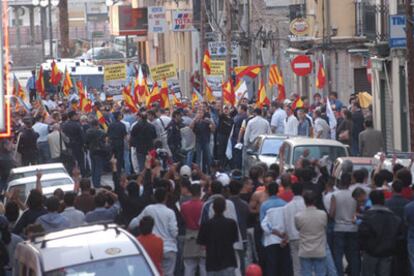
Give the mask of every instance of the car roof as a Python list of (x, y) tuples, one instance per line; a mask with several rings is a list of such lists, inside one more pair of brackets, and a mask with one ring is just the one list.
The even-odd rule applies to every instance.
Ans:
[(292, 137), (294, 138), (290, 138), (285, 141), (295, 147), (295, 146), (310, 145), (330, 146), (342, 147), (346, 147), (346, 146), (338, 141), (329, 139), (312, 138), (300, 137)]
[(293, 136), (277, 134), (263, 134), (258, 136), (262, 138), (263, 139), (278, 139), (283, 140), (291, 138), (293, 138)]
[(343, 161), (348, 160), (352, 162), (354, 164), (369, 165), (373, 164), (373, 158), (365, 157), (340, 157), (336, 160), (342, 163)]
[[(141, 255), (141, 250), (135, 238), (130, 235), (124, 230), (119, 228), (115, 225), (89, 225), (80, 227), (68, 229), (51, 233), (38, 237), (31, 241), (24, 242), (25, 249), (20, 248), (19, 250), (29, 250), (29, 247), (38, 254), (43, 265), (44, 272), (50, 271), (61, 268), (86, 263), (92, 261), (97, 261), (114, 258), (136, 255)], [(21, 257), (26, 254), (16, 254)]]
[(13, 168), (11, 171), (11, 173), (22, 173), (39, 170), (51, 169), (60, 168), (64, 168), (64, 165), (61, 163), (47, 163), (49, 164), (44, 164), (28, 166), (23, 167)]
[[(41, 180), (46, 180), (65, 179), (71, 179), (73, 183), (73, 181), (72, 179), (68, 174), (64, 173), (49, 173), (51, 174), (46, 174), (42, 175)], [(7, 185), (10, 187), (12, 186), (24, 184), (36, 182), (36, 176), (32, 176), (28, 177), (26, 177), (20, 178), (12, 181)]]

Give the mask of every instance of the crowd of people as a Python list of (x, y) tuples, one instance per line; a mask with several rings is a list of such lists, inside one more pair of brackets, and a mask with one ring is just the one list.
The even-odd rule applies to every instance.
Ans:
[[(395, 163), (391, 172), (383, 168), (384, 156), (372, 171), (349, 167), (337, 180), (330, 175), (331, 168), (324, 162), (302, 158), (295, 164), (295, 168), (284, 171), (282, 148), (278, 154), (281, 163), (268, 166), (262, 163), (254, 166), (248, 171), (243, 170), (244, 150), (261, 134), (281, 134), (330, 139), (334, 138), (349, 146), (354, 156), (372, 157), (384, 149), (382, 133), (374, 129), (369, 108), (362, 110), (356, 97), (351, 97), (348, 108), (332, 92), (327, 100), (315, 93), (312, 103), (303, 96), (298, 108), (298, 96), (260, 108), (243, 98), (235, 108), (219, 102), (202, 102), (164, 109), (157, 106), (143, 107), (134, 115), (126, 105), (112, 101), (94, 102), (92, 112), (85, 114), (79, 112), (76, 101), (70, 102), (57, 96), (47, 96), (39, 106), (31, 111), (21, 109), (13, 111), (14, 138), (0, 140), (0, 189), (8, 202), (0, 209), (1, 216), (0, 269), (10, 274), (13, 268), (13, 254), (16, 244), (36, 233), (56, 231), (89, 223), (112, 221), (127, 228), (141, 243), (162, 275), (365, 275), (409, 275), (414, 269), (414, 210), (411, 169)], [(30, 193), (25, 203), (20, 200), (17, 191), (6, 192), (8, 173), (15, 166), (61, 161), (76, 182), (74, 191), (65, 193), (58, 189), (49, 199), (42, 196), (42, 173), (37, 173), (37, 186)], [(111, 184), (101, 182), (103, 174), (112, 174)]]

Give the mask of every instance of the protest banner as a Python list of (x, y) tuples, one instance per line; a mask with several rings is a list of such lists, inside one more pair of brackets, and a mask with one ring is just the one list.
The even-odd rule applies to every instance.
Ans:
[(165, 64), (157, 65), (157, 66), (150, 68), (150, 70), (151, 76), (154, 81), (158, 81), (163, 79), (176, 78), (176, 69), (174, 64), (172, 63), (167, 63)]

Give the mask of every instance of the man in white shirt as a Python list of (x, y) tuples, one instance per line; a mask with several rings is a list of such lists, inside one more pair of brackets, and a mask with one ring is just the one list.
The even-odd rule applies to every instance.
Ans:
[(271, 124), (272, 133), (279, 134), (284, 134), (284, 130), (285, 120), (287, 116), (286, 111), (282, 109), (282, 104), (276, 102), (277, 108), (275, 112), (274, 112), (272, 116), (270, 126)]
[(43, 118), (40, 114), (36, 116), (36, 122), (32, 127), (35, 132), (39, 134), (39, 136), (37, 140), (37, 144), (39, 151), (39, 163), (42, 164), (50, 162), (50, 152), (48, 140), (49, 129), (49, 125), (48, 125), (43, 122)]
[(270, 134), (271, 130), (270, 125), (268, 121), (262, 117), (262, 111), (259, 107), (254, 110), (255, 117), (248, 122), (246, 128), (244, 136), (244, 143), (245, 145), (249, 145), (254, 141), (257, 136), (264, 134)]
[(285, 108), (287, 114), (287, 118), (285, 119), (284, 134), (287, 135), (291, 135), (295, 136), (298, 134), (298, 130), (299, 122), (297, 118), (295, 116), (290, 104)]
[(133, 229), (137, 227), (142, 218), (146, 216), (151, 216), (154, 220), (154, 226), (153, 233), (163, 239), (164, 249), (164, 254), (162, 264), (163, 272), (165, 276), (170, 276), (174, 275), (174, 272), (177, 254), (177, 243), (178, 227), (176, 217), (174, 211), (170, 209), (166, 206), (167, 194), (166, 190), (163, 188), (159, 188), (155, 190), (154, 196), (156, 203), (148, 206), (141, 212), (141, 214), (132, 220), (129, 225), (129, 229)]
[(322, 118), (321, 117), (321, 111), (319, 110), (315, 110), (313, 114), (314, 118), (314, 136), (315, 138), (330, 139), (330, 128), (328, 123)]
[(52, 127), (52, 132), (47, 136), (50, 153), (51, 160), (54, 162), (58, 162), (61, 155), (62, 151), (66, 150), (66, 145), (64, 144), (69, 142), (69, 138), (62, 132), (61, 133), (59, 124), (54, 124)]

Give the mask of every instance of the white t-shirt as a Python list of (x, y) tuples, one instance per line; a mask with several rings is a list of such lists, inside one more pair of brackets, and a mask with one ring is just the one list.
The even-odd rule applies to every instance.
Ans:
[(293, 114), (289, 116), (289, 117), (285, 119), (284, 134), (287, 135), (295, 135), (295, 137), (298, 133), (298, 130), (299, 122), (296, 117)]
[(272, 116), (270, 125), (276, 129), (275, 132), (277, 134), (284, 134), (285, 121), (287, 116), (286, 112), (283, 109), (279, 108), (274, 112), (274, 113)]

